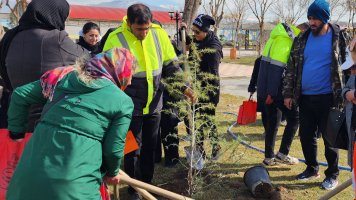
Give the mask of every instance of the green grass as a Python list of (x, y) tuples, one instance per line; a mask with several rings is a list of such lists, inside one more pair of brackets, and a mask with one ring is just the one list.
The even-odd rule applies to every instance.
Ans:
[[(245, 147), (234, 140), (226, 133), (227, 128), (236, 120), (236, 116), (223, 114), (222, 112), (236, 112), (244, 98), (226, 94), (222, 94), (217, 113), (218, 132), (223, 140), (222, 145), (224, 153), (217, 162), (211, 163), (206, 163), (203, 173), (203, 177), (199, 179), (201, 188), (193, 198), (203, 200), (207, 199), (211, 200), (229, 199), (250, 200), (254, 199), (243, 182), (243, 176), (245, 171), (253, 166), (261, 164), (264, 157), (262, 153), (256, 151)], [(318, 187), (325, 176), (323, 173), (326, 167), (320, 167), (321, 178), (317, 180), (304, 182), (295, 180), (295, 176), (299, 173), (303, 171), (306, 167), (304, 163), (293, 166), (284, 165), (272, 167), (268, 167), (270, 178), (274, 187), (278, 190), (271, 199), (281, 199), (312, 200), (317, 199), (327, 192)], [(179, 146), (180, 150), (181, 163), (175, 168), (165, 168), (162, 163), (156, 165), (153, 183), (158, 186), (174, 192), (186, 195), (186, 178), (187, 173), (185, 155), (183, 151), (183, 147), (189, 145), (185, 142), (180, 142)], [(264, 139), (262, 135), (263, 129), (259, 115), (257, 123), (251, 125), (235, 127), (232, 129), (235, 134), (244, 135), (251, 143), (254, 146), (264, 149)], [(299, 158), (303, 158), (301, 147), (298, 136), (296, 136), (291, 147), (291, 155)], [(353, 199), (353, 194), (351, 186), (335, 197), (332, 199)], [(323, 143), (321, 138), (318, 143), (318, 160), (325, 162)], [(339, 184), (350, 178), (350, 172), (344, 171), (340, 171)], [(340, 151), (340, 165), (347, 166), (347, 158), (346, 151)], [(275, 151), (278, 151), (281, 140), (281, 135), (285, 127), (280, 127), (277, 137)], [(125, 185), (121, 185), (120, 194), (120, 199), (129, 199), (127, 194)], [(180, 124), (179, 135), (183, 136), (186, 134), (183, 126)], [(206, 149), (210, 155), (210, 148), (206, 146)]]
[(248, 65), (253, 66), (255, 61), (256, 60), (258, 56), (242, 56), (244, 57), (239, 57), (236, 59), (230, 59), (230, 57), (224, 57), (222, 61), (223, 62), (227, 63), (236, 64)]

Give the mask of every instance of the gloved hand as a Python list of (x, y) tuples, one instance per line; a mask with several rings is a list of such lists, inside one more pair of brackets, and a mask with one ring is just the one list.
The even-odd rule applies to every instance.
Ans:
[(13, 140), (17, 142), (19, 142), (23, 140), (25, 136), (25, 133), (19, 133), (10, 131), (9, 133), (9, 137)]

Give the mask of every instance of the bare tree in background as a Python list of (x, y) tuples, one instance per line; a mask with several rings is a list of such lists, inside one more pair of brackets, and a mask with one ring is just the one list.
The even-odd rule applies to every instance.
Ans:
[(235, 44), (234, 46), (236, 47), (238, 43), (238, 31), (241, 25), (241, 23), (245, 16), (247, 8), (246, 0), (232, 0), (234, 6), (233, 8), (227, 7), (229, 9), (230, 13), (230, 15), (225, 17), (230, 19), (234, 25), (235, 33), (236, 34), (234, 40)]
[(23, 14), (27, 7), (28, 3), (28, 1), (24, 0), (17, 0), (13, 3), (15, 3), (13, 6), (11, 5), (13, 1), (10, 2), (10, 0), (2, 0), (0, 3), (0, 9), (1, 9), (5, 6), (9, 8), (11, 12), (10, 14), (14, 24), (17, 25), (22, 14)]
[(208, 2), (209, 8), (208, 10), (205, 6), (205, 3), (204, 6), (203, 6), (206, 13), (208, 13), (213, 17), (215, 21), (214, 32), (216, 34), (218, 30), (220, 23), (223, 18), (224, 14), (224, 9), (226, 2), (226, 0), (209, 0)]
[(259, 55), (261, 54), (261, 50), (263, 45), (264, 25), (265, 21), (265, 16), (267, 12), (274, 2), (273, 0), (247, 0), (247, 3), (253, 14), (257, 19), (258, 21), (260, 30), (259, 35), (259, 44), (257, 44), (258, 51)]
[(183, 17), (184, 21), (187, 25), (187, 31), (189, 34), (192, 25), (193, 19), (196, 17), (198, 9), (202, 2), (202, 0), (185, 0), (184, 10), (184, 14)]
[(274, 5), (272, 11), (282, 22), (286, 22), (292, 24), (296, 24), (298, 20), (302, 17), (304, 17), (311, 2), (311, 0), (278, 0)]
[(356, 22), (355, 23), (356, 9), (356, 1), (354, 0), (346, 0), (346, 3), (344, 4), (345, 8), (348, 12), (349, 17), (348, 20), (348, 27), (352, 27), (353, 32), (352, 32), (355, 37), (356, 34), (356, 29), (355, 31), (356, 27), (354, 25)]
[[(328, 0), (330, 5), (330, 13), (333, 20), (333, 21), (337, 23), (343, 16), (345, 16), (347, 10), (344, 5), (348, 3), (346, 2), (349, 0)], [(354, 2), (356, 1), (354, 0), (353, 0)]]

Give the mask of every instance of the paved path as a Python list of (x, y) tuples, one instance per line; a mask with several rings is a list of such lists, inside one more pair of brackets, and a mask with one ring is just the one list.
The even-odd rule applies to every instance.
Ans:
[(219, 73), (221, 78), (236, 77), (250, 77), (252, 73), (253, 67), (253, 66), (242, 65), (236, 64), (225, 63), (221, 63), (219, 67)]
[(220, 66), (219, 71), (221, 79), (221, 92), (238, 96), (242, 96), (247, 98), (249, 97), (249, 93), (247, 92), (247, 88), (249, 83), (253, 68), (253, 66), (241, 65), (237, 64), (221, 63)]

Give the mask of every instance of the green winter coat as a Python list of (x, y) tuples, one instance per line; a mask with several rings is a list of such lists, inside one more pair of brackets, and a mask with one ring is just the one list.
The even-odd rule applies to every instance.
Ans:
[[(87, 85), (78, 80), (76, 72), (72, 72), (62, 79), (58, 84), (55, 91), (53, 101), (60, 97), (64, 97), (51, 107), (37, 125), (31, 139), (27, 144), (9, 185), (7, 195), (7, 200), (57, 200), (71, 200), (76, 199), (83, 200), (101, 200), (99, 189), (104, 173), (109, 176), (115, 176), (119, 171), (125, 141), (133, 110), (133, 101), (112, 82), (106, 79), (97, 79)], [(9, 130), (18, 133), (22, 133), (26, 130), (27, 116), (30, 105), (36, 103), (46, 103), (46, 99), (42, 96), (40, 82), (36, 81), (18, 88), (13, 93), (8, 114)]]

